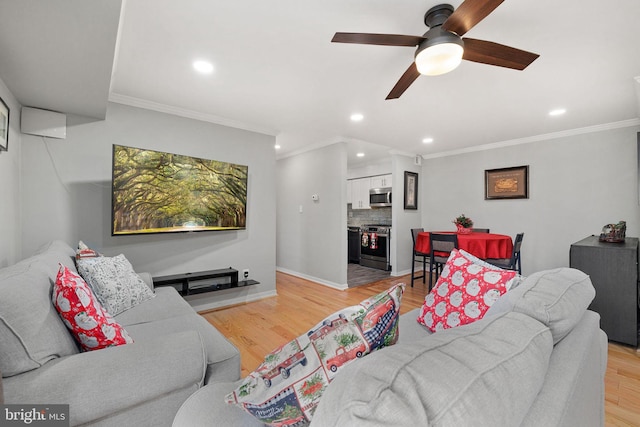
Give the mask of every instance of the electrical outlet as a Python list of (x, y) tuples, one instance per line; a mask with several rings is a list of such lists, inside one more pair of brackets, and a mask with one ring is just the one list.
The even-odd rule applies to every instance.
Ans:
[(244, 269), (243, 272), (243, 277), (244, 279), (248, 279), (249, 277), (249, 269)]

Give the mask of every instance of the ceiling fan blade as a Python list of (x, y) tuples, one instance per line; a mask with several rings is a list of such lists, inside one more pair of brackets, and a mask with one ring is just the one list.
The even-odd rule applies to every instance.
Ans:
[(461, 36), (463, 35), (486, 17), (501, 4), (505, 0), (465, 0), (442, 25), (442, 29), (448, 31), (453, 32)]
[(415, 62), (412, 63), (402, 76), (393, 88), (386, 98), (386, 100), (395, 99), (399, 98), (408, 88), (420, 75), (417, 69)]
[(386, 34), (354, 33), (337, 32), (330, 41), (340, 43), (370, 44), (373, 45), (400, 46), (415, 47), (425, 39), (421, 36)]
[(523, 70), (540, 56), (537, 54), (518, 49), (492, 42), (468, 38), (464, 38), (464, 50), (463, 59), (471, 61), (503, 67), (519, 70)]

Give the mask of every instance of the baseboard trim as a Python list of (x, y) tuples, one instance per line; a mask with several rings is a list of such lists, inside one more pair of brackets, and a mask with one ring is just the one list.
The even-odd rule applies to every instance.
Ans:
[(396, 277), (404, 276), (407, 275), (411, 274), (411, 270), (409, 269), (406, 270), (393, 272), (392, 270), (391, 275), (391, 276)]
[(348, 289), (348, 284), (340, 284), (322, 279), (320, 278), (308, 275), (281, 267), (276, 267), (276, 270), (281, 272), (307, 280), (335, 289), (344, 290)]

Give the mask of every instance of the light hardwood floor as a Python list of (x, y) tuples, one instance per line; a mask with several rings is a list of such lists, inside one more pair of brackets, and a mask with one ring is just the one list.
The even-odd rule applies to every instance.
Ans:
[[(401, 306), (401, 314), (421, 306), (428, 287), (417, 281), (411, 289), (409, 276), (393, 277), (367, 285), (360, 286), (343, 291), (335, 290), (322, 285), (282, 273), (277, 273), (277, 288), (278, 296), (236, 306), (200, 313), (240, 349), (242, 364), (242, 376), (245, 376), (256, 368), (263, 360), (264, 356), (278, 346), (302, 334), (325, 317), (343, 307), (356, 304), (364, 299), (388, 288), (393, 283), (407, 283)], [(608, 364), (605, 379), (605, 395), (606, 426), (640, 426), (640, 352), (630, 347), (609, 343)]]

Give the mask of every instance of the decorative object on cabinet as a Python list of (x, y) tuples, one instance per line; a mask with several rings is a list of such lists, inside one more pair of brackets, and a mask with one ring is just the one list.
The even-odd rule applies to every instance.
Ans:
[(0, 97), (0, 151), (8, 151), (9, 122), (9, 118), (10, 110), (6, 103)]
[(630, 345), (636, 347), (638, 343), (638, 251), (639, 239), (634, 237), (628, 238), (622, 243), (614, 245), (600, 241), (598, 236), (594, 235), (572, 244), (570, 250), (570, 266), (580, 270), (589, 275), (597, 294), (588, 309), (600, 313), (601, 321), (601, 329), (605, 331), (610, 340)]
[(616, 243), (621, 243), (625, 241), (626, 229), (626, 221), (620, 221), (616, 224), (608, 224), (603, 227), (600, 235), (599, 240), (603, 242)]
[(472, 232), (473, 223), (472, 219), (467, 217), (463, 214), (461, 214), (461, 215), (455, 218), (452, 222), (456, 225), (458, 233), (465, 234)]
[(508, 199), (529, 198), (528, 192), (529, 166), (522, 166), (497, 169), (485, 170), (485, 200), (498, 199)]
[(417, 210), (418, 206), (418, 173), (406, 171), (404, 173), (404, 210)]

